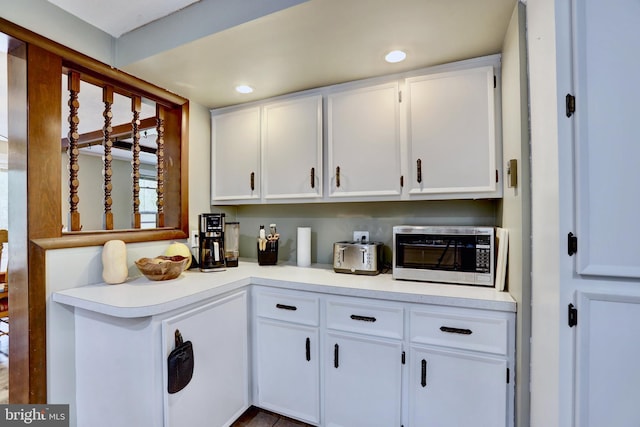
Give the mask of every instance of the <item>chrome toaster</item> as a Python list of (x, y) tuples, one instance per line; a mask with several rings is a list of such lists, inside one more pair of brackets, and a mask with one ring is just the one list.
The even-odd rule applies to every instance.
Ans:
[(333, 256), (333, 268), (335, 272), (344, 273), (370, 275), (377, 275), (382, 269), (382, 263), (383, 244), (376, 242), (350, 242), (345, 241), (334, 243)]

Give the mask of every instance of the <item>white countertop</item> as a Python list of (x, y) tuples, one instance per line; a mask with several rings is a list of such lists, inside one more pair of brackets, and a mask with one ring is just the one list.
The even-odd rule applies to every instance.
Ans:
[(417, 303), (421, 303), (516, 312), (516, 303), (508, 292), (498, 292), (493, 288), (459, 285), (393, 280), (390, 273), (371, 276), (335, 273), (330, 265), (315, 265), (306, 268), (289, 265), (260, 266), (255, 262), (241, 260), (239, 266), (221, 271), (204, 273), (197, 270), (186, 271), (176, 279), (165, 281), (152, 281), (141, 276), (116, 285), (100, 284), (83, 286), (57, 292), (52, 295), (53, 300), (60, 303), (116, 317), (129, 318), (152, 316), (177, 309), (250, 285), (259, 285), (332, 294)]

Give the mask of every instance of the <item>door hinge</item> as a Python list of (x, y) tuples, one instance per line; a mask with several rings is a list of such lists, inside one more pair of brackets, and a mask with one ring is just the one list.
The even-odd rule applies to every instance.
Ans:
[(571, 303), (568, 306), (568, 326), (571, 327), (576, 326), (578, 321), (578, 312), (576, 307)]
[(508, 367), (506, 370), (506, 383), (509, 384), (510, 382), (510, 370)]
[(402, 101), (402, 91), (399, 91), (398, 94), (399, 99), (399, 103), (403, 102)]
[(497, 88), (497, 79), (495, 74), (493, 77), (493, 83), (494, 89)]
[(569, 232), (568, 235), (567, 243), (568, 247), (568, 255), (571, 256), (576, 253), (577, 253), (578, 248), (578, 244), (577, 237), (571, 232)]
[(566, 115), (567, 117), (571, 117), (575, 111), (576, 107), (575, 102), (575, 96), (571, 95), (572, 94), (567, 94), (566, 97)]
[(406, 364), (406, 356), (405, 351), (402, 351), (401, 358), (401, 364), (404, 365)]

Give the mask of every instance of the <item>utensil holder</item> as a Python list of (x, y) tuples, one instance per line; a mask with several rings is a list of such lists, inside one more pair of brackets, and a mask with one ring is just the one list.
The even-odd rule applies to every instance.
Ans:
[(259, 265), (273, 265), (277, 264), (278, 254), (278, 240), (272, 240), (266, 242), (266, 246), (265, 250), (260, 250), (260, 243), (257, 244), (258, 252), (258, 261)]

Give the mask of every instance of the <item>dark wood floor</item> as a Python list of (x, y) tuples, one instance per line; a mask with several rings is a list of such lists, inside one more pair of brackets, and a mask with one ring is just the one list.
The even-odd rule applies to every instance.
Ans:
[(312, 427), (311, 425), (276, 414), (272, 412), (257, 408), (252, 406), (235, 422), (233, 423), (231, 427)]

